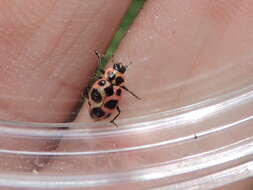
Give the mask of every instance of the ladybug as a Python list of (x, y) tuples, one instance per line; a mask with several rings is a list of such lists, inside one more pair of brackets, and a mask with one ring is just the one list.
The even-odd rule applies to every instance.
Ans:
[[(87, 99), (90, 117), (95, 121), (103, 120), (109, 118), (116, 110), (117, 112), (116, 116), (109, 122), (114, 124), (117, 128), (118, 127), (115, 121), (119, 116), (121, 112), (118, 104), (122, 96), (122, 89), (128, 92), (136, 98), (140, 100), (140, 98), (132, 92), (124, 85), (125, 81), (124, 74), (126, 71), (128, 66), (121, 63), (114, 63), (113, 66), (105, 70), (99, 69), (99, 71), (104, 75), (101, 77), (97, 77), (97, 79), (91, 87), (91, 88), (87, 87), (85, 90), (85, 96)], [(96, 51), (96, 56), (97, 54), (99, 61), (100, 65), (102, 56)]]

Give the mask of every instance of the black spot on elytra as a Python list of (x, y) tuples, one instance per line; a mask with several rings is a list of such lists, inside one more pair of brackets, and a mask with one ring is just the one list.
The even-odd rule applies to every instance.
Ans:
[(93, 90), (92, 88), (91, 97), (91, 98), (94, 102), (99, 103), (102, 101), (102, 97), (98, 90), (94, 88)]
[(121, 96), (121, 92), (122, 92), (120, 88), (118, 90), (117, 88), (116, 94), (117, 96)]
[(98, 83), (99, 86), (104, 86), (106, 83), (106, 81), (104, 80), (100, 80)]
[(116, 105), (117, 107), (118, 100), (110, 100), (104, 104), (105, 107), (109, 109), (115, 109)]
[(125, 80), (121, 77), (117, 77), (115, 81), (115, 85), (117, 85), (117, 86), (123, 83), (124, 81)]
[(90, 112), (91, 117), (94, 118), (94, 116), (98, 118), (100, 118), (104, 116), (105, 114), (105, 112), (99, 107), (95, 107), (97, 108), (93, 108)]
[(114, 94), (114, 90), (112, 85), (111, 85), (103, 90), (105, 91), (105, 92), (107, 96), (112, 96)]

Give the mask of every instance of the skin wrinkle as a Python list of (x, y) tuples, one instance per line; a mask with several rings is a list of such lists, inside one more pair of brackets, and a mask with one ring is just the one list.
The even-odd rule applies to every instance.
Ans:
[(5, 107), (6, 107), (6, 106), (5, 105)]
[[(74, 16), (75, 16), (78, 9), (80, 9), (80, 6), (77, 5), (76, 8), (75, 12), (74, 10), (72, 16), (70, 17), (67, 23), (66, 23), (64, 28), (59, 36), (58, 40), (57, 40), (53, 46), (53, 48), (49, 51), (48, 58), (46, 58), (40, 62), (37, 69), (34, 70), (36, 70), (40, 68), (42, 63), (47, 62), (45, 61), (50, 60), (50, 57), (52, 57), (56, 48), (58, 48), (61, 41), (62, 41), (64, 34), (68, 28), (68, 27), (72, 21)], [(46, 85), (43, 85), (50, 88), (50, 81), (55, 77), (52, 77), (54, 73), (54, 69), (53, 71), (52, 69), (44, 83)], [(49, 111), (54, 105), (53, 104), (49, 104), (48, 107)], [(58, 93), (54, 93), (53, 99), (57, 97), (58, 95)], [(61, 63), (59, 58), (59, 60), (58, 62), (57, 60), (53, 63)], [(74, 42), (69, 46), (70, 49)], [(56, 64), (55, 68), (56, 67), (58, 67), (58, 64)], [(61, 86), (58, 86), (58, 88), (59, 90)], [(55, 92), (57, 92), (59, 91), (55, 89)], [(33, 96), (32, 94), (29, 95)], [(67, 49), (66, 51), (68, 51)], [(80, 4), (80, 1), (79, 2)], [(36, 97), (36, 94), (35, 95)]]
[[(32, 34), (27, 35), (30, 39), (33, 38), (33, 37), (40, 28), (39, 25), (43, 25), (43, 23), (45, 23), (47, 19), (47, 17), (43, 17), (41, 21), (37, 27), (33, 28), (33, 32), (30, 33)], [(22, 49), (21, 47), (19, 51), (17, 49), (15, 54), (18, 55), (16, 59), (17, 62), (21, 62), (20, 61), (25, 59), (27, 55), (23, 53), (24, 54), (22, 54), (24, 47), (24, 45)], [(52, 6), (52, 8), (48, 11), (48, 15), (49, 17), (51, 13), (52, 15), (52, 12), (55, 6), (56, 2), (56, 0)], [(13, 31), (20, 31), (18, 29), (18, 28), (15, 30), (14, 28), (16, 27), (13, 27)]]
[[(93, 16), (91, 16), (91, 17), (88, 22), (88, 23), (76, 36), (73, 40), (73, 42), (68, 46), (70, 47), (65, 48), (67, 49), (63, 51), (63, 54), (68, 54), (68, 53), (72, 47), (76, 44), (76, 42), (80, 37), (82, 33), (84, 33), (92, 22), (92, 20), (96, 20), (94, 19), (92, 19), (95, 14), (96, 16), (96, 14), (95, 12)], [(57, 44), (54, 49), (56, 49), (57, 45), (59, 44), (63, 37), (65, 32), (66, 32), (67, 28), (70, 24), (77, 11), (76, 10), (72, 17), (66, 25), (66, 27), (63, 33), (62, 33), (60, 38)], [(64, 57), (59, 57), (59, 59), (54, 62), (58, 62), (60, 63), (63, 58)], [(79, 7), (78, 5), (77, 10), (80, 9), (80, 5)]]
[[(89, 26), (91, 22), (92, 24), (92, 19), (90, 19), (89, 24), (86, 25), (86, 27), (84, 27), (84, 29), (80, 31), (78, 35), (73, 39), (73, 43), (65, 50), (65, 54), (67, 54), (69, 52), (76, 42), (80, 37), (82, 33), (84, 33), (87, 29)], [(61, 58), (59, 58), (58, 62), (60, 62), (63, 57)], [(61, 83), (67, 84), (66, 80), (65, 82), (63, 82)], [(93, 18), (93, 17), (94, 16), (90, 17)]]
[[(44, 1), (37, 1), (33, 1), (33, 4), (29, 4), (31, 3), (27, 1), (25, 2), (28, 2), (26, 6), (24, 7), (20, 6), (17, 7), (17, 10), (14, 11), (17, 12), (19, 11), (23, 14), (19, 14), (20, 22), (23, 21), (23, 24), (27, 26), (28, 27), (35, 24), (36, 25), (37, 25), (41, 22), (35, 23), (37, 22), (33, 21), (34, 19), (35, 18), (39, 18), (38, 22), (40, 20), (44, 20), (46, 18), (41, 18), (41, 12), (46, 10), (46, 11), (48, 14), (48, 16), (54, 7), (56, 2), (57, 1), (51, 1), (53, 2), (51, 6), (43, 9), (43, 5), (42, 5)], [(35, 9), (34, 8), (30, 6), (34, 4), (35, 3), (34, 7), (38, 7)], [(24, 10), (28, 8), (29, 6), (29, 10), (30, 11)], [(29, 15), (26, 13), (29, 12)], [(45, 14), (43, 13), (42, 13), (43, 16)], [(36, 2), (40, 2), (38, 3)], [(22, 7), (22, 9), (20, 8)], [(21, 12), (22, 10), (23, 12)]]
[[(62, 41), (63, 37), (71, 23), (73, 19), (73, 18), (81, 7), (82, 6), (77, 6), (77, 10), (75, 11), (74, 12), (72, 16), (69, 20), (65, 25), (65, 28), (61, 34), (59, 39), (58, 40), (55, 44), (53, 49), (49, 52), (51, 52), (48, 57), (49, 57), (50, 60), (50, 57), (54, 57), (51, 55), (53, 55), (56, 48), (59, 47), (60, 42)], [(84, 29), (81, 30), (72, 41), (72, 42), (69, 46), (69, 47), (65, 48), (67, 49), (63, 51), (63, 54), (64, 55), (68, 53), (68, 52), (71, 48), (76, 42), (80, 37), (82, 33), (84, 33), (87, 29), (91, 23), (94, 23), (91, 21), (96, 19), (95, 15), (97, 15), (97, 12), (94, 11), (94, 15), (90, 17), (88, 21), (88, 23), (89, 24), (85, 25)], [(61, 59), (63, 59), (63, 56), (61, 57), (59, 57), (59, 59), (54, 62), (56, 62), (60, 63)], [(46, 60), (42, 61), (40, 62), (46, 62)], [(101, 7), (105, 7), (103, 6), (101, 5)], [(52, 74), (48, 75), (51, 76), (51, 75)], [(58, 67), (57, 65), (56, 67)], [(94, 16), (94, 19), (93, 17)]]
[[(80, 37), (82, 33), (84, 33), (93, 21), (91, 20), (96, 20), (96, 17), (97, 13), (95, 10), (93, 16), (92, 15), (88, 21), (88, 24), (79, 32), (73, 40), (73, 42), (64, 50), (63, 55), (67, 54), (68, 52), (71, 48), (76, 42)], [(51, 56), (50, 54), (49, 57), (52, 57), (56, 48), (58, 47), (63, 38), (64, 34), (73, 20), (73, 18), (76, 14), (80, 8), (80, 6), (77, 6), (77, 9), (74, 13), (70, 18), (68, 22), (67, 22), (63, 31), (60, 35), (60, 37), (54, 46), (54, 47), (51, 52)], [(50, 87), (50, 82), (54, 77), (54, 70), (52, 70), (52, 71), (47, 78), (47, 79), (44, 86), (49, 87)], [(52, 98), (52, 99), (56, 98), (59, 93), (59, 90), (55, 89), (55, 92), (53, 97)], [(59, 59), (54, 62), (56, 63), (60, 63), (62, 58), (64, 57), (60, 57)], [(54, 105), (53, 104), (49, 104), (48, 107), (49, 111)], [(62, 85), (58, 85), (58, 89), (61, 89)], [(77, 100), (80, 95), (76, 95), (78, 96), (74, 99)], [(99, 9), (102, 13), (103, 11), (104, 10), (99, 8)], [(101, 5), (104, 9), (107, 7)], [(33, 96), (33, 94), (30, 94), (30, 96)], [(73, 105), (73, 109), (75, 106), (76, 105)], [(60, 67), (56, 65), (55, 67)], [(78, 90), (78, 88), (76, 88), (74, 89)], [(59, 80), (58, 82), (60, 82)], [(69, 90), (71, 90), (70, 88)], [(46, 63), (46, 60), (45, 61)]]
[[(9, 8), (4, 10), (9, 10), (10, 14), (8, 15), (12, 15), (9, 17), (12, 18), (13, 22), (10, 22), (8, 18), (8, 24), (11, 23), (12, 23), (13, 27), (13, 31), (18, 32), (20, 32), (19, 27), (23, 27), (28, 28), (32, 26), (38, 26), (42, 24), (45, 19), (46, 21), (46, 17), (42, 17), (38, 14), (38, 16), (32, 17), (31, 14), (39, 13), (38, 12), (39, 9), (40, 12), (40, 8), (35, 11), (33, 13), (29, 12), (29, 18), (33, 18), (34, 19), (35, 17), (40, 19), (35, 19), (38, 21), (36, 22), (28, 23), (24, 23), (27, 20), (22, 18), (25, 17), (26, 14), (18, 14), (18, 11), (22, 11), (19, 9), (13, 11), (11, 10), (15, 9), (15, 6), (12, 6), (8, 4), (10, 3), (5, 3), (5, 6), (7, 6), (9, 5)], [(55, 5), (56, 1), (53, 2), (49, 9), (47, 6), (47, 15), (50, 15)], [(5, 17), (4, 20), (7, 20)], [(23, 24), (22, 22), (20, 21), (23, 21)], [(27, 8), (26, 6), (25, 8)], [(16, 13), (16, 17), (15, 15)], [(22, 19), (19, 19), (20, 18)]]
[(229, 2), (225, 1), (223, 2), (220, 0), (218, 1), (209, 1), (209, 2), (207, 6), (209, 11), (207, 11), (207, 14), (209, 14), (211, 19), (215, 20), (216, 23), (220, 24), (224, 24), (224, 26), (228, 25), (231, 21), (235, 21), (234, 20), (240, 12), (239, 10), (241, 9), (243, 2), (244, 1), (230, 0)]
[[(69, 19), (61, 33), (59, 34), (59, 38), (56, 38), (59, 40), (56, 40), (56, 41), (52, 47), (52, 49), (50, 50), (48, 50), (48, 54), (44, 56), (46, 57), (45, 58), (41, 60), (38, 64), (38, 65), (37, 69), (35, 66), (34, 71), (35, 71), (40, 69), (41, 65), (43, 66), (42, 62), (43, 63), (44, 63), (48, 60), (50, 60), (50, 57), (53, 57), (55, 51), (59, 46), (60, 42), (61, 42), (64, 35), (64, 34), (68, 28), (68, 27), (76, 13), (76, 11), (75, 11), (74, 10), (72, 15)], [(77, 6), (76, 5), (76, 9), (77, 10), (81, 7)], [(51, 74), (55, 71), (53, 70), (52, 69)], [(49, 76), (47, 80), (49, 80)], [(59, 65), (54, 66), (56, 67)], [(57, 61), (54, 62), (57, 63)], [(50, 76), (50, 74), (48, 75)]]
[[(48, 81), (49, 79), (51, 77), (48, 77)], [(47, 84), (46, 86), (48, 86)], [(30, 95), (32, 95), (31, 93)], [(45, 82), (45, 84), (46, 84), (46, 83)]]

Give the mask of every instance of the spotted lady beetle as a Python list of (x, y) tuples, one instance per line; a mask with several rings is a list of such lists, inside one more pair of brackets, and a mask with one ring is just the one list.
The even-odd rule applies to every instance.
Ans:
[[(120, 115), (121, 111), (118, 105), (122, 95), (122, 89), (128, 92), (136, 98), (140, 100), (140, 98), (128, 89), (124, 84), (125, 80), (124, 78), (124, 74), (126, 71), (128, 66), (121, 63), (113, 63), (113, 67), (107, 68), (105, 71), (101, 69), (98, 70), (104, 75), (102, 77), (98, 77), (94, 84), (89, 88), (85, 88), (85, 96), (88, 101), (89, 113), (91, 118), (96, 121), (102, 120), (108, 118), (117, 110), (118, 113), (116, 115), (110, 122), (114, 124), (114, 125), (118, 127), (115, 122), (116, 118)], [(101, 62), (102, 55), (96, 51), (96, 56), (97, 54), (99, 61), (99, 65)]]

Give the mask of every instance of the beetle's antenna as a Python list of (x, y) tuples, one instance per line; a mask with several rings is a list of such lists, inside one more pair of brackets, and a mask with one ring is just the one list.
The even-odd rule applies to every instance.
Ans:
[(141, 100), (141, 98), (136, 95), (132, 92), (125, 86), (121, 86), (121, 88), (122, 88), (128, 92), (136, 98), (136, 99)]
[(129, 63), (124, 66), (127, 68), (129, 67), (130, 64), (131, 66), (133, 63), (131, 60)]

